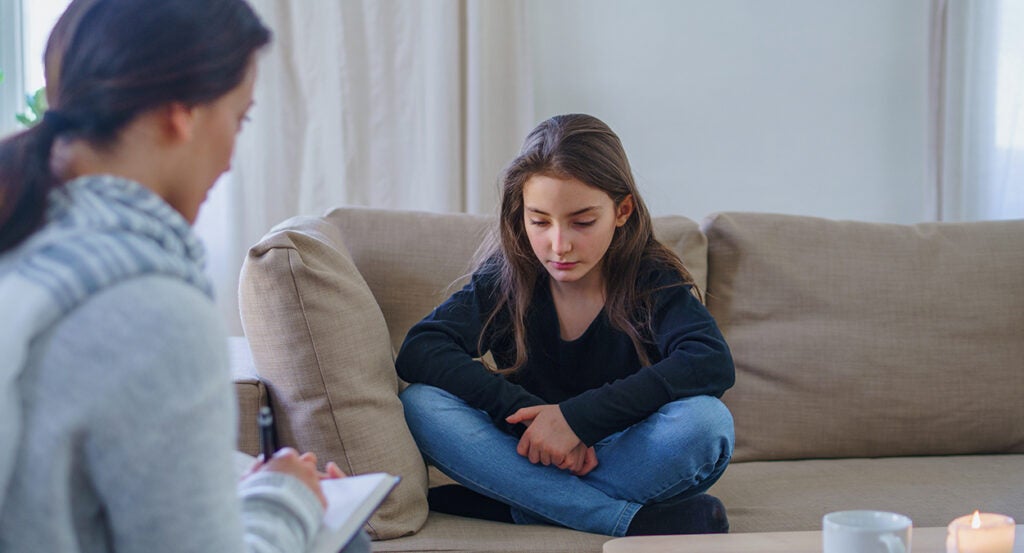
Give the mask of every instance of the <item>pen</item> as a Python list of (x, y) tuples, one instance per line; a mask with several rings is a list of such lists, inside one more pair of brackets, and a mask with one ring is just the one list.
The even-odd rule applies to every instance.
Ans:
[(277, 449), (276, 445), (274, 442), (273, 416), (269, 406), (264, 406), (260, 408), (257, 420), (260, 432), (261, 449), (263, 454), (264, 462), (268, 462), (273, 456)]

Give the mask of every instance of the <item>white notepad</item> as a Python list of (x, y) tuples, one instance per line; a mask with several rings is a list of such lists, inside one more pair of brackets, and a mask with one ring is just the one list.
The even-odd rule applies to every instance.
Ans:
[[(309, 549), (313, 553), (335, 553), (348, 544), (394, 487), (398, 484), (400, 477), (385, 473), (369, 473), (361, 475), (321, 481), (321, 486), (328, 503), (321, 525)], [(236, 452), (235, 467), (239, 475), (246, 473), (255, 461), (253, 457), (241, 452)]]
[(324, 480), (321, 485), (328, 502), (323, 521), (310, 549), (313, 553), (336, 553), (350, 541), (400, 480), (398, 476), (385, 473), (370, 473), (338, 479)]

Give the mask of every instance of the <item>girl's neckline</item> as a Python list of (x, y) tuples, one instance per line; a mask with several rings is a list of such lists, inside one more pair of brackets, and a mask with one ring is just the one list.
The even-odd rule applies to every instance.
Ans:
[(558, 324), (558, 339), (560, 343), (567, 345), (573, 345), (582, 342), (584, 338), (591, 334), (594, 328), (598, 323), (599, 319), (603, 316), (604, 310), (602, 309), (591, 321), (582, 334), (581, 334), (575, 338), (569, 339), (562, 337), (561, 326), (557, 319), (557, 310), (556, 313), (556, 324)]
[(555, 299), (553, 291), (550, 288), (550, 283), (547, 283), (543, 288), (551, 307), (551, 314), (554, 318), (557, 336), (560, 343), (567, 344), (572, 344), (577, 343), (590, 334), (605, 311), (603, 302), (593, 315), (586, 319), (585, 327), (581, 322), (572, 326), (577, 329), (582, 328), (577, 334), (573, 333), (571, 338), (566, 339), (563, 335), (563, 328), (562, 317), (558, 310), (558, 305)]

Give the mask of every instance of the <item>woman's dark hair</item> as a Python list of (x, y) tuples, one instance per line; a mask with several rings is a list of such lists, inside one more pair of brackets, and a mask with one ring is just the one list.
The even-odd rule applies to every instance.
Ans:
[(47, 194), (62, 183), (51, 167), (51, 152), (57, 138), (81, 139), (99, 147), (112, 143), (125, 125), (142, 113), (176, 101), (191, 106), (212, 102), (238, 86), (244, 79), (254, 53), (270, 41), (271, 34), (244, 0), (74, 0), (57, 22), (49, 38), (44, 58), (49, 110), (37, 126), (0, 141), (0, 253), (17, 246), (43, 224)]
[[(632, 196), (634, 210), (623, 226), (617, 228), (601, 267), (606, 289), (605, 311), (612, 325), (629, 336), (642, 364), (647, 366), (651, 363), (643, 343), (651, 341), (652, 290), (637, 290), (636, 286), (643, 267), (667, 268), (679, 274), (681, 283), (691, 285), (695, 294), (700, 297), (692, 277), (676, 254), (655, 239), (650, 214), (638, 191), (625, 151), (618, 136), (599, 118), (583, 114), (567, 114), (553, 117), (541, 123), (526, 138), (520, 154), (506, 167), (501, 180), (501, 200), (497, 232), (482, 249), (477, 269), (496, 273), (499, 288), (497, 305), (486, 319), (480, 342), (489, 333), (510, 334), (515, 345), (515, 359), (511, 366), (497, 372), (507, 373), (517, 371), (527, 360), (525, 321), (537, 280), (546, 272), (531, 248), (524, 221), (523, 189), (528, 179), (538, 175), (573, 179), (606, 192), (617, 208), (627, 196)], [(509, 313), (508, 328), (491, 328), (504, 310)]]

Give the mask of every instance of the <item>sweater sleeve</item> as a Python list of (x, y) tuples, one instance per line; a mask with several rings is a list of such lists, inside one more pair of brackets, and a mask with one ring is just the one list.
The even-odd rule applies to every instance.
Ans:
[(95, 421), (82, 445), (94, 487), (104, 506), (114, 549), (127, 552), (198, 551), (250, 551), (269, 552), (304, 551), (319, 525), (324, 510), (314, 494), (294, 476), (260, 472), (239, 485), (232, 456), (235, 447), (237, 411), (227, 366), (225, 333), (211, 301), (194, 289), (167, 277), (142, 277), (114, 286), (83, 305), (74, 315), (75, 322), (65, 331), (87, 351), (83, 358), (105, 359), (103, 386), (96, 394), (106, 400), (97, 403)]
[(514, 431), (503, 419), (523, 407), (546, 404), (543, 400), (516, 384), (489, 370), (477, 359), (490, 348), (489, 344), (479, 349), (478, 342), (486, 319), (494, 305), (495, 284), (493, 278), (477, 272), (463, 289), (456, 293), (410, 329), (396, 359), (396, 368), (400, 377), (409, 383), (423, 383), (443, 389), (466, 401), (470, 406), (486, 411), (496, 425), (508, 431)]
[(660, 360), (626, 377), (582, 393), (561, 403), (560, 407), (569, 425), (583, 442), (589, 446), (644, 419), (671, 401), (699, 395), (720, 396), (734, 384), (735, 374), (731, 353), (715, 321), (702, 303), (694, 297), (689, 286), (679, 285), (677, 277), (660, 272), (654, 279), (655, 298), (652, 322), (654, 345)]

